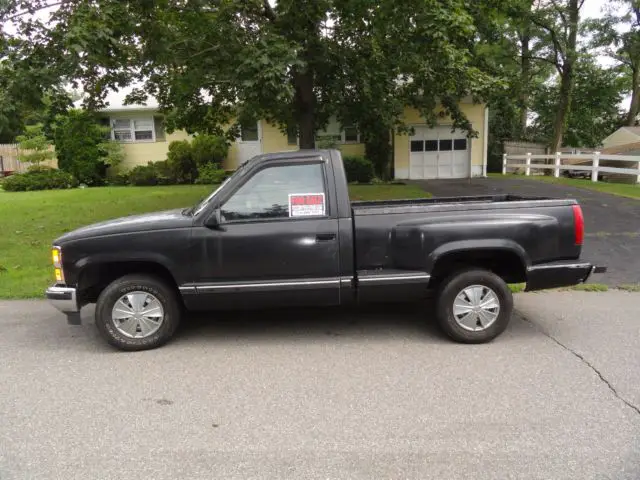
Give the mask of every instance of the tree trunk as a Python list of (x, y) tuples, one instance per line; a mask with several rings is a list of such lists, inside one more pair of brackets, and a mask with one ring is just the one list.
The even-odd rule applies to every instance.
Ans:
[(561, 79), (559, 100), (554, 123), (553, 137), (550, 145), (552, 153), (557, 152), (562, 146), (563, 135), (566, 128), (569, 113), (571, 105), (573, 85), (574, 81), (573, 66), (567, 63), (563, 68), (563, 73)]
[(391, 129), (383, 127), (384, 123), (381, 118), (377, 123), (377, 127), (369, 127), (369, 134), (365, 140), (365, 157), (373, 162), (376, 176), (383, 180), (387, 180), (391, 178), (391, 160), (392, 156), (391, 147)]
[(640, 68), (636, 68), (633, 70), (632, 81), (632, 95), (631, 102), (628, 113), (626, 123), (627, 126), (634, 126), (636, 122), (637, 117), (640, 112)]
[(294, 73), (294, 85), (295, 91), (294, 106), (299, 137), (299, 145), (300, 149), (311, 149), (315, 148), (315, 96), (313, 90), (313, 72), (306, 71), (301, 73)]
[(518, 135), (520, 139), (524, 139), (526, 136), (528, 114), (529, 96), (529, 89), (531, 73), (530, 44), (530, 38), (529, 27), (527, 26), (523, 28), (521, 36), (521, 46), (522, 50), (520, 78), (520, 88), (519, 103), (520, 110), (519, 114)]
[(568, 10), (569, 22), (568, 29), (569, 33), (566, 46), (564, 62), (561, 69), (561, 80), (558, 106), (554, 123), (553, 137), (550, 146), (553, 152), (557, 152), (561, 148), (563, 136), (565, 131), (571, 106), (574, 81), (574, 67), (577, 57), (577, 53), (576, 49), (579, 19), (579, 0), (570, 0)]

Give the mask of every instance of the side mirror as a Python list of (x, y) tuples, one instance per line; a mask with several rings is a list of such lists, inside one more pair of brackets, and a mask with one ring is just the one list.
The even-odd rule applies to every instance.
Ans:
[(210, 228), (215, 229), (219, 228), (222, 222), (221, 213), (220, 209), (216, 208), (212, 214), (206, 219), (204, 223), (206, 227)]

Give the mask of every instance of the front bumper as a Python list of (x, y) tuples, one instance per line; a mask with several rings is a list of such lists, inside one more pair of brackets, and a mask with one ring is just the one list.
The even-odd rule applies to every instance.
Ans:
[(77, 314), (80, 310), (77, 300), (77, 293), (76, 288), (56, 285), (50, 287), (46, 290), (45, 295), (49, 302), (62, 313), (68, 314)]
[(596, 266), (586, 262), (554, 262), (552, 263), (530, 266), (527, 272), (527, 282), (526, 291), (531, 291), (571, 286), (586, 282), (593, 273), (605, 273), (608, 267), (602, 266)]

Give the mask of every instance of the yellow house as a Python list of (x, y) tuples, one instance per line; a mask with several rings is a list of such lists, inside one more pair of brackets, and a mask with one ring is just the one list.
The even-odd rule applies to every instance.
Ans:
[[(487, 153), (488, 111), (485, 105), (473, 103), (469, 100), (461, 103), (461, 108), (479, 135), (469, 139), (463, 131), (451, 131), (451, 120), (442, 114), (436, 128), (428, 128), (417, 110), (405, 108), (404, 121), (413, 128), (412, 134), (396, 134), (392, 137), (394, 178), (402, 179), (466, 178), (472, 176), (486, 176)], [(101, 113), (109, 121), (112, 139), (122, 142), (126, 156), (124, 167), (129, 168), (138, 165), (166, 159), (169, 142), (191, 138), (185, 131), (176, 131), (170, 134), (165, 132), (162, 123), (162, 118), (155, 107), (127, 106), (103, 109)], [(298, 141), (294, 134), (282, 132), (277, 126), (261, 120), (253, 124), (241, 126), (241, 134), (231, 146), (224, 168), (233, 170), (241, 163), (259, 154), (298, 150)], [(340, 125), (333, 120), (325, 129), (317, 134), (318, 139), (331, 139), (345, 155), (364, 155), (365, 148), (355, 127)]]

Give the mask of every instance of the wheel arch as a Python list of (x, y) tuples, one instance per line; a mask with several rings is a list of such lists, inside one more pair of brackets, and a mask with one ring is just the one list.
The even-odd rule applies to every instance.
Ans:
[(113, 281), (126, 275), (133, 274), (146, 274), (160, 279), (172, 287), (179, 293), (177, 281), (168, 266), (161, 262), (155, 259), (127, 259), (123, 260), (107, 259), (85, 262), (78, 272), (77, 285), (81, 304), (95, 303), (101, 292)]
[(455, 272), (467, 268), (478, 268), (485, 269), (494, 273), (500, 277), (507, 283), (522, 283), (527, 281), (527, 270), (530, 262), (523, 248), (515, 242), (497, 239), (493, 240), (450, 242), (433, 251), (427, 260), (427, 267), (431, 277), (430, 286), (437, 287), (450, 275)]

